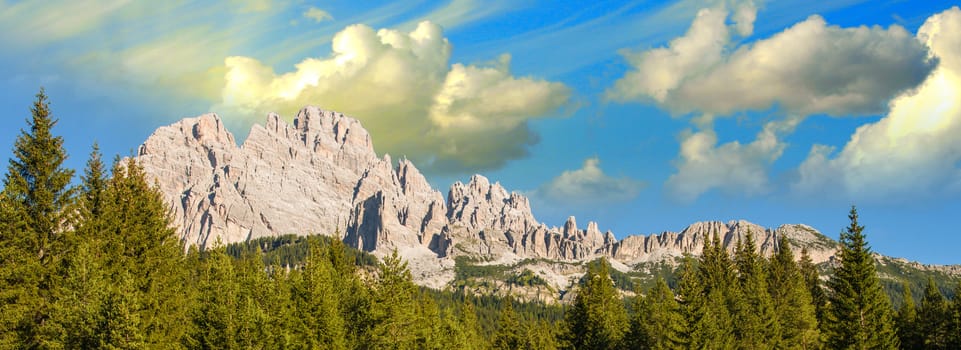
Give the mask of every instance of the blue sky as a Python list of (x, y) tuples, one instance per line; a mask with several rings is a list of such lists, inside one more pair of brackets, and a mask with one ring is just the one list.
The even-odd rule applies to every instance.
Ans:
[(10, 150), (39, 86), (46, 87), (70, 156), (68, 167), (81, 168), (95, 139), (107, 154), (129, 155), (157, 127), (209, 111), (220, 113), (239, 140), (271, 110), (290, 118), (307, 103), (357, 116), (372, 133), (377, 151), (411, 158), (438, 190), (477, 172), (531, 197), (538, 220), (560, 226), (569, 214), (621, 236), (681, 229), (694, 221), (744, 219), (767, 226), (804, 222), (835, 238), (845, 225), (848, 207), (856, 203), (875, 251), (931, 263), (960, 263), (961, 230), (954, 220), (961, 207), (961, 77), (961, 12), (953, 2), (927, 1), (470, 1), (429, 2), (239, 0), (222, 2), (26, 1), (0, 1), (0, 107), (5, 123), (0, 132), (0, 148)]

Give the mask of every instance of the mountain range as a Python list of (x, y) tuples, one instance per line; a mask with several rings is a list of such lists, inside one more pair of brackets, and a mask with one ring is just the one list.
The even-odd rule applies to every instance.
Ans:
[[(238, 145), (218, 115), (210, 113), (158, 128), (138, 149), (137, 160), (162, 191), (182, 241), (202, 248), (286, 234), (336, 236), (349, 246), (383, 256), (395, 250), (408, 261), (416, 283), (439, 289), (464, 280), (460, 271), (466, 267), (497, 266), (516, 274), (526, 274), (540, 282), (533, 291), (494, 280), (470, 286), (487, 291), (525, 294), (535, 299), (558, 299), (583, 273), (587, 262), (604, 256), (621, 272), (639, 271), (660, 264), (674, 265), (686, 254), (698, 254), (709, 236), (717, 233), (729, 251), (748, 234), (753, 234), (762, 253), (768, 254), (786, 239), (798, 252), (805, 247), (815, 263), (831, 264), (838, 244), (808, 225), (788, 224), (768, 229), (743, 220), (726, 222), (712, 221), (695, 223), (679, 231), (645, 235), (630, 235), (618, 240), (611, 231), (602, 232), (594, 221), (581, 228), (572, 216), (560, 228), (539, 222), (532, 213), (530, 202), (523, 194), (511, 191), (481, 175), (473, 175), (467, 183), (455, 182), (445, 194), (433, 188), (412, 162), (404, 158), (394, 161), (389, 155), (377, 156), (371, 136), (356, 118), (309, 105), (298, 112), (291, 125), (277, 114), (268, 114), (264, 125), (254, 125), (242, 145)], [(877, 255), (880, 260), (953, 276), (961, 276), (961, 266), (925, 265)]]

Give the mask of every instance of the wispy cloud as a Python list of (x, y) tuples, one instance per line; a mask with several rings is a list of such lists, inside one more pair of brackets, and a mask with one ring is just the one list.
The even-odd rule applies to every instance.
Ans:
[(304, 17), (312, 20), (316, 23), (325, 22), (323, 21), (333, 20), (332, 15), (326, 11), (323, 10), (316, 7), (309, 7), (303, 14)]
[(501, 14), (509, 10), (517, 10), (525, 5), (521, 1), (499, 0), (478, 1), (476, 0), (452, 0), (444, 5), (438, 6), (427, 13), (416, 17), (404, 23), (397, 26), (397, 28), (405, 30), (414, 28), (421, 21), (430, 21), (448, 30)]

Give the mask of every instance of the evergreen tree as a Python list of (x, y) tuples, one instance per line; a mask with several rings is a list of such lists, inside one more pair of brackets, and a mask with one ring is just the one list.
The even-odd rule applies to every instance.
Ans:
[(795, 261), (789, 241), (782, 236), (778, 241), (776, 253), (772, 256), (770, 264), (771, 268), (769, 288), (778, 322), (781, 329), (781, 340), (779, 347), (785, 348), (804, 349), (816, 348), (820, 340), (815, 312), (809, 289)]
[[(147, 348), (147, 328), (143, 325), (142, 317), (143, 313), (138, 311), (143, 309), (141, 294), (137, 289), (134, 277), (124, 271), (119, 271), (112, 284), (107, 290), (103, 300), (99, 303), (100, 307), (97, 317), (98, 323), (94, 332), (97, 344), (96, 348), (115, 349), (142, 349)], [(165, 346), (173, 345), (173, 339), (169, 339)]]
[(918, 323), (917, 312), (913, 296), (910, 289), (910, 285), (906, 282), (902, 282), (903, 294), (903, 303), (897, 315), (896, 323), (898, 335), (900, 342), (901, 349), (923, 349), (921, 335), (918, 331)]
[(160, 192), (148, 182), (142, 168), (132, 159), (118, 160), (114, 164), (111, 178), (104, 193), (102, 223), (104, 265), (111, 276), (117, 276), (121, 273), (130, 273), (138, 308), (134, 310), (142, 328), (144, 342), (150, 346), (168, 345), (178, 342), (183, 336), (189, 321), (184, 302), (186, 271), (182, 263), (182, 246), (172, 227)]
[[(692, 349), (697, 348), (733, 349), (736, 345), (736, 341), (733, 331), (732, 319), (722, 292), (716, 288), (709, 287), (707, 281), (700, 277), (704, 268), (696, 266), (693, 259), (687, 258), (682, 268), (682, 275), (679, 290), (680, 303), (685, 325), (684, 329), (683, 340), (685, 346)], [(704, 248), (705, 252), (713, 251), (714, 247), (713, 241), (707, 241)]]
[(205, 251), (201, 264), (200, 279), (198, 285), (198, 299), (191, 318), (193, 324), (186, 338), (186, 344), (189, 348), (200, 349), (239, 349), (236, 340), (236, 334), (241, 325), (237, 313), (239, 306), (238, 300), (239, 288), (235, 282), (233, 264), (230, 257), (226, 255), (222, 246)]
[(743, 241), (738, 241), (735, 256), (735, 263), (738, 274), (738, 286), (742, 292), (737, 307), (734, 311), (736, 315), (735, 329), (740, 348), (757, 349), (763, 349), (772, 348), (781, 334), (767, 282), (768, 276), (765, 261), (758, 253), (753, 233), (749, 232)]
[(7, 347), (17, 344), (24, 347), (39, 347), (43, 341), (42, 330), (53, 312), (52, 308), (59, 287), (54, 274), (57, 261), (63, 255), (56, 251), (64, 248), (59, 240), (62, 233), (70, 226), (68, 220), (74, 192), (70, 184), (74, 171), (62, 167), (67, 156), (63, 146), (63, 137), (53, 135), (52, 130), (58, 121), (53, 118), (45, 91), (41, 89), (31, 109), (31, 117), (27, 120), (29, 131), (22, 130), (16, 141), (4, 180), (0, 208), (3, 212), (0, 221), (0, 263), (4, 267), (0, 273), (0, 302), (4, 310), (0, 315), (0, 346)]
[(460, 308), (459, 315), (453, 312), (449, 312), (445, 315), (442, 339), (439, 345), (443, 348), (476, 350), (485, 349), (486, 342), (480, 335), (475, 308), (468, 298), (465, 296)]
[(893, 327), (890, 302), (881, 287), (877, 274), (874, 259), (863, 232), (864, 227), (859, 225), (857, 211), (853, 206), (849, 215), (851, 223), (840, 236), (841, 249), (838, 254), (840, 264), (828, 282), (830, 291), (826, 327), (828, 346), (835, 349), (893, 349), (899, 346)]
[(954, 296), (952, 302), (950, 303), (948, 315), (948, 324), (947, 328), (949, 329), (948, 348), (955, 349), (961, 349), (961, 281), (959, 281), (954, 290)]
[(310, 253), (302, 271), (293, 275), (297, 278), (292, 279), (292, 297), (295, 308), (295, 323), (299, 326), (295, 328), (296, 342), (308, 348), (315, 348), (342, 349), (346, 348), (345, 340), (346, 326), (339, 309), (339, 291), (335, 289), (337, 276), (332, 265), (320, 248), (315, 243), (310, 245)]
[(440, 350), (447, 348), (443, 345), (449, 340), (445, 337), (444, 326), (439, 309), (435, 300), (425, 293), (420, 293), (416, 304), (417, 308), (417, 319), (415, 319), (415, 341), (417, 349), (423, 349), (427, 350), (431, 349)]
[(610, 277), (609, 263), (603, 258), (598, 265), (590, 267), (585, 280), (574, 300), (573, 304), (565, 316), (566, 329), (565, 336), (568, 347), (575, 349), (618, 349), (623, 346), (622, 341), (628, 327), (627, 317), (623, 302)]
[(704, 340), (699, 338), (702, 331), (700, 330), (704, 325), (700, 322), (703, 318), (704, 310), (704, 306), (703, 289), (697, 276), (697, 270), (694, 259), (686, 255), (680, 269), (681, 273), (677, 294), (683, 322), (682, 343), (688, 348), (700, 348), (705, 345)]
[(801, 274), (809, 291), (815, 311), (816, 318), (818, 322), (818, 330), (824, 322), (824, 315), (827, 304), (827, 297), (821, 283), (817, 266), (813, 262), (806, 247), (801, 250), (801, 257), (798, 263)]
[(715, 231), (710, 239), (706, 239), (698, 268), (698, 275), (702, 284), (703, 318), (696, 321), (701, 325), (694, 329), (702, 332), (693, 338), (701, 340), (695, 344), (709, 344), (716, 349), (731, 349), (736, 347), (735, 319), (732, 310), (735, 310), (740, 299), (740, 292), (737, 286), (735, 273), (732, 259), (723, 246), (718, 235)]
[[(923, 348), (928, 349), (948, 349), (949, 327), (949, 311), (947, 303), (933, 279), (929, 278), (920, 304), (918, 310), (919, 329), (922, 339)], [(961, 330), (961, 329), (953, 329), (955, 333)]]
[[(103, 215), (104, 197), (108, 181), (106, 171), (99, 148), (98, 143), (93, 143), (92, 150), (81, 178), (82, 183), (81, 185), (80, 206), (81, 212), (80, 225), (89, 225), (94, 222)], [(95, 226), (89, 231), (97, 232)]]
[(364, 338), (366, 344), (362, 344), (361, 348), (374, 349), (413, 349), (417, 347), (419, 331), (418, 318), (418, 296), (417, 287), (413, 284), (411, 275), (406, 263), (397, 254), (396, 250), (382, 260), (373, 292), (373, 304), (371, 308), (371, 330)]
[(476, 313), (475, 307), (468, 297), (465, 296), (461, 309), (460, 315), (458, 319), (458, 327), (461, 333), (461, 337), (464, 342), (464, 346), (460, 349), (471, 350), (480, 350), (486, 348), (486, 340), (481, 336)]
[(81, 180), (79, 204), (75, 211), (76, 216), (70, 219), (76, 229), (76, 232), (66, 231), (62, 232), (59, 239), (61, 247), (57, 265), (51, 271), (55, 282), (57, 294), (51, 294), (53, 312), (50, 319), (42, 325), (43, 338), (40, 346), (50, 348), (92, 348), (99, 342), (96, 327), (101, 321), (98, 317), (100, 304), (107, 295), (104, 291), (108, 290), (103, 268), (101, 252), (102, 242), (99, 238), (100, 204), (106, 181), (99, 152), (95, 144)]
[(680, 308), (672, 292), (664, 279), (659, 277), (656, 281), (655, 286), (645, 295), (638, 294), (635, 300), (633, 316), (630, 323), (630, 328), (625, 342), (627, 346), (633, 349), (650, 349), (655, 350), (684, 349), (683, 343), (684, 323)]
[(236, 334), (238, 346), (245, 349), (268, 349), (280, 347), (279, 336), (283, 331), (279, 328), (284, 324), (276, 316), (275, 310), (282, 309), (280, 305), (288, 300), (285, 291), (277, 291), (267, 268), (264, 264), (260, 250), (256, 250), (252, 253), (242, 255), (236, 262), (235, 266), (236, 282), (239, 288), (237, 296), (239, 302), (238, 319), (239, 327)]
[[(348, 347), (355, 347), (360, 343), (370, 321), (371, 298), (369, 288), (361, 281), (356, 272), (355, 260), (347, 255), (347, 248), (341, 240), (333, 239), (327, 246), (327, 256), (338, 278), (334, 280), (334, 290), (340, 291), (340, 314), (345, 323), (355, 326), (348, 327), (346, 337)], [(339, 237), (339, 233), (335, 233), (334, 237)]]
[(513, 302), (509, 296), (504, 302), (497, 323), (497, 330), (493, 337), (491, 350), (507, 350), (522, 349), (525, 340), (522, 338), (523, 330), (512, 305)]
[(559, 344), (557, 342), (557, 329), (545, 321), (541, 320), (528, 322), (526, 337), (524, 337), (524, 349), (539, 350), (555, 350), (559, 348)]

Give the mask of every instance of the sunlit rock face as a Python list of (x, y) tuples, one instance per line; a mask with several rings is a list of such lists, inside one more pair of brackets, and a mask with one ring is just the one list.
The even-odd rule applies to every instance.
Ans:
[[(388, 154), (378, 158), (370, 135), (356, 118), (310, 106), (302, 109), (289, 124), (277, 114), (269, 114), (264, 125), (254, 125), (244, 143), (239, 146), (215, 113), (188, 118), (156, 130), (139, 149), (137, 160), (162, 191), (183, 243), (201, 247), (238, 242), (261, 237), (288, 234), (308, 235), (313, 234), (336, 235), (350, 246), (381, 255), (396, 249), (409, 260), (415, 278), (424, 285), (441, 286), (453, 278), (453, 257), (464, 255), (495, 263), (512, 264), (526, 259), (572, 262), (583, 262), (605, 256), (626, 269), (639, 263), (672, 261), (687, 254), (698, 254), (711, 235), (717, 234), (729, 251), (748, 234), (753, 234), (761, 252), (769, 255), (785, 237), (798, 249), (806, 246), (816, 262), (829, 260), (835, 251), (835, 243), (805, 225), (786, 225), (770, 230), (744, 221), (695, 223), (681, 231), (647, 235), (632, 235), (618, 241), (611, 231), (601, 232), (598, 223), (590, 222), (582, 229), (572, 216), (560, 227), (549, 227), (535, 219), (528, 198), (480, 175), (473, 175), (467, 183), (455, 182), (445, 196), (433, 188), (412, 162), (404, 158), (394, 162)], [(544, 276), (559, 288), (563, 288), (563, 278)]]

